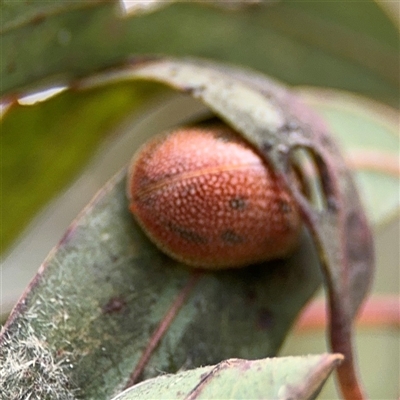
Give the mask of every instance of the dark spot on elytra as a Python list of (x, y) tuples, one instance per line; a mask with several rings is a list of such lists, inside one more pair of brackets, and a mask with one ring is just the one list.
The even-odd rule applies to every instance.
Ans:
[(290, 204), (284, 199), (279, 199), (278, 202), (279, 208), (281, 212), (285, 214), (290, 213), (292, 212), (292, 208)]
[(239, 210), (244, 210), (247, 206), (247, 199), (244, 197), (238, 196), (240, 197), (235, 197), (230, 200), (229, 203), (229, 204), (232, 209)]
[(263, 330), (265, 330), (270, 329), (273, 325), (274, 319), (273, 315), (271, 311), (265, 308), (259, 309), (257, 321), (257, 326)]
[(208, 242), (207, 238), (195, 232), (185, 228), (169, 223), (167, 226), (171, 231), (175, 233), (183, 239), (190, 242), (197, 244), (204, 244)]
[(236, 233), (232, 230), (228, 229), (221, 234), (221, 238), (225, 243), (232, 244), (232, 245), (242, 243), (244, 242), (244, 238)]
[(125, 308), (127, 304), (125, 300), (121, 298), (117, 297), (112, 297), (108, 302), (108, 303), (103, 306), (102, 309), (103, 314), (111, 314), (120, 312)]
[(288, 233), (294, 230), (294, 226), (292, 222), (288, 219), (286, 217), (283, 223), (282, 233)]

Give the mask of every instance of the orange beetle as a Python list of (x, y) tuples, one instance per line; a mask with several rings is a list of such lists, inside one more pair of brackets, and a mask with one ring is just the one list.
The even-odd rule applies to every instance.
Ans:
[(159, 135), (145, 144), (133, 158), (128, 177), (128, 195), (131, 211), (140, 225), (157, 246), (173, 258), (196, 267), (215, 269), (239, 267), (288, 255), (298, 242), (301, 222), (297, 206), (291, 195), (279, 186), (273, 172), (252, 147), (230, 128), (224, 125), (214, 125), (206, 128), (194, 127), (181, 128), (170, 133)]

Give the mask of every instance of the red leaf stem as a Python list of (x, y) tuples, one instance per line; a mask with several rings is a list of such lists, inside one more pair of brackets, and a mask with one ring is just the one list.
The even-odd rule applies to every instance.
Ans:
[[(373, 297), (367, 300), (361, 311), (356, 323), (358, 328), (369, 328), (400, 329), (400, 298), (396, 295), (386, 295)], [(297, 333), (304, 333), (321, 329), (325, 329), (328, 322), (326, 308), (326, 304), (324, 300), (318, 300), (311, 303), (305, 308), (298, 321), (295, 328)]]

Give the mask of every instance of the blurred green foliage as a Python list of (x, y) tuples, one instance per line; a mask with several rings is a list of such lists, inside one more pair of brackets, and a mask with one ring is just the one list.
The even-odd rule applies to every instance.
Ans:
[(33, 106), (15, 106), (10, 109), (2, 124), (2, 156), (0, 161), (2, 174), (2, 222), (0, 226), (0, 238), (2, 249), (6, 250), (19, 233), (44, 204), (71, 181), (87, 162), (89, 157), (95, 153), (100, 142), (112, 132), (115, 126), (122, 118), (143, 106), (148, 100), (161, 91), (160, 87), (147, 83), (135, 85), (120, 84), (83, 92), (69, 91), (62, 93), (51, 99)]
[(39, 2), (30, 5), (29, 11), (23, 12), (21, 4), (16, 2), (5, 2), (1, 7), (7, 11), (3, 16), (2, 53), (3, 60), (1, 70), (3, 93), (18, 91), (22, 88), (36, 85), (38, 81), (55, 82), (68, 80), (125, 60), (129, 56), (146, 53), (205, 57), (217, 60), (231, 62), (251, 67), (295, 85), (304, 84), (341, 88), (369, 95), (393, 105), (398, 105), (399, 73), (398, 47), (399, 41), (397, 29), (376, 2), (369, 0), (361, 2), (328, 1), (306, 2), (297, 0), (248, 5), (236, 10), (215, 7), (210, 3), (183, 2), (173, 3), (154, 12), (124, 17), (118, 1), (85, 1), (80, 3), (57, 1), (52, 6)]

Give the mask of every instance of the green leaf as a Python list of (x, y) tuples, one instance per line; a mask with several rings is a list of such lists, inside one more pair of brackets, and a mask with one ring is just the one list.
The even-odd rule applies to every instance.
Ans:
[[(339, 381), (343, 395), (347, 398), (363, 398), (363, 391), (357, 375), (352, 339), (352, 328), (353, 320), (369, 290), (375, 265), (372, 231), (369, 226), (351, 173), (346, 163), (323, 120), (284, 87), (259, 74), (246, 72), (237, 68), (193, 60), (160, 59), (110, 71), (88, 80), (82, 84), (95, 85), (122, 78), (147, 79), (161, 82), (199, 99), (256, 147), (265, 158), (274, 168), (277, 178), (291, 190), (298, 204), (304, 220), (312, 235), (318, 249), (329, 297), (330, 323), (329, 328), (332, 351), (343, 353), (345, 360), (338, 370)], [(300, 150), (307, 152), (309, 161), (313, 164), (320, 183), (320, 193), (324, 204), (319, 208), (299, 190), (298, 180), (293, 172), (294, 154)]]
[[(176, 300), (193, 282), (193, 270), (178, 264), (159, 252), (146, 238), (129, 213), (125, 190), (125, 174), (120, 174), (105, 187), (73, 224), (56, 250), (48, 257), (23, 297), (12, 313), (0, 337), (0, 375), (4, 392), (11, 398), (18, 398), (22, 391), (40, 399), (45, 387), (56, 392), (60, 386), (67, 388), (82, 399), (106, 399), (118, 393), (126, 384), (149, 344), (149, 339)], [(315, 254), (309, 240), (305, 236), (302, 245), (293, 257), (284, 262), (276, 262), (235, 271), (212, 273), (205, 272), (199, 275), (184, 304), (155, 350), (140, 371), (140, 379), (146, 379), (162, 372), (176, 372), (180, 369), (213, 364), (230, 357), (255, 358), (275, 355), (296, 315), (320, 284), (320, 276)], [(55, 375), (50, 371), (53, 365), (59, 366)], [(15, 373), (16, 362), (21, 373)]]
[(136, 400), (165, 399), (169, 398), (179, 400), (207, 399), (211, 400), (224, 399), (298, 399), (296, 400), (315, 398), (324, 382), (335, 367), (344, 358), (340, 355), (331, 355), (325, 354), (312, 356), (279, 358), (256, 360), (252, 361), (236, 359), (226, 360), (215, 366), (205, 367), (172, 375), (162, 376), (148, 380), (131, 388), (114, 398), (114, 400)]
[(81, 92), (69, 90), (47, 101), (31, 106), (13, 105), (1, 120), (2, 144), (2, 156), (0, 162), (2, 174), (2, 190), (1, 197), (3, 213), (0, 231), (1, 251), (5, 251), (15, 238), (44, 204), (68, 184), (81, 170), (96, 152), (100, 144), (126, 116), (142, 110), (150, 99), (162, 91), (160, 86), (142, 83), (134, 85), (121, 85)]
[[(399, 193), (400, 189), (399, 172), (399, 116), (397, 111), (374, 101), (346, 93), (312, 88), (299, 89), (299, 94), (306, 103), (322, 115), (329, 125), (333, 134), (339, 143), (354, 172), (363, 203), (366, 208), (369, 219), (376, 229), (396, 217), (400, 208), (400, 200)], [(359, 164), (353, 164), (356, 156)], [(373, 158), (369, 162), (368, 157)]]
[(189, 2), (172, 3), (155, 11), (126, 17), (117, 1), (88, 1), (82, 2), (58, 1), (50, 5), (34, 2), (27, 7), (18, 2), (5, 1), (1, 3), (2, 18), (2, 63), (1, 67), (2, 93), (8, 94), (41, 84), (67, 83), (72, 79), (125, 60), (127, 56), (147, 53), (205, 57), (249, 66), (293, 84), (322, 85), (359, 92), (397, 106), (399, 86), (398, 65), (398, 31), (387, 15), (374, 1), (351, 2), (344, 7), (340, 1), (307, 2), (293, 1), (254, 4), (236, 11)]

